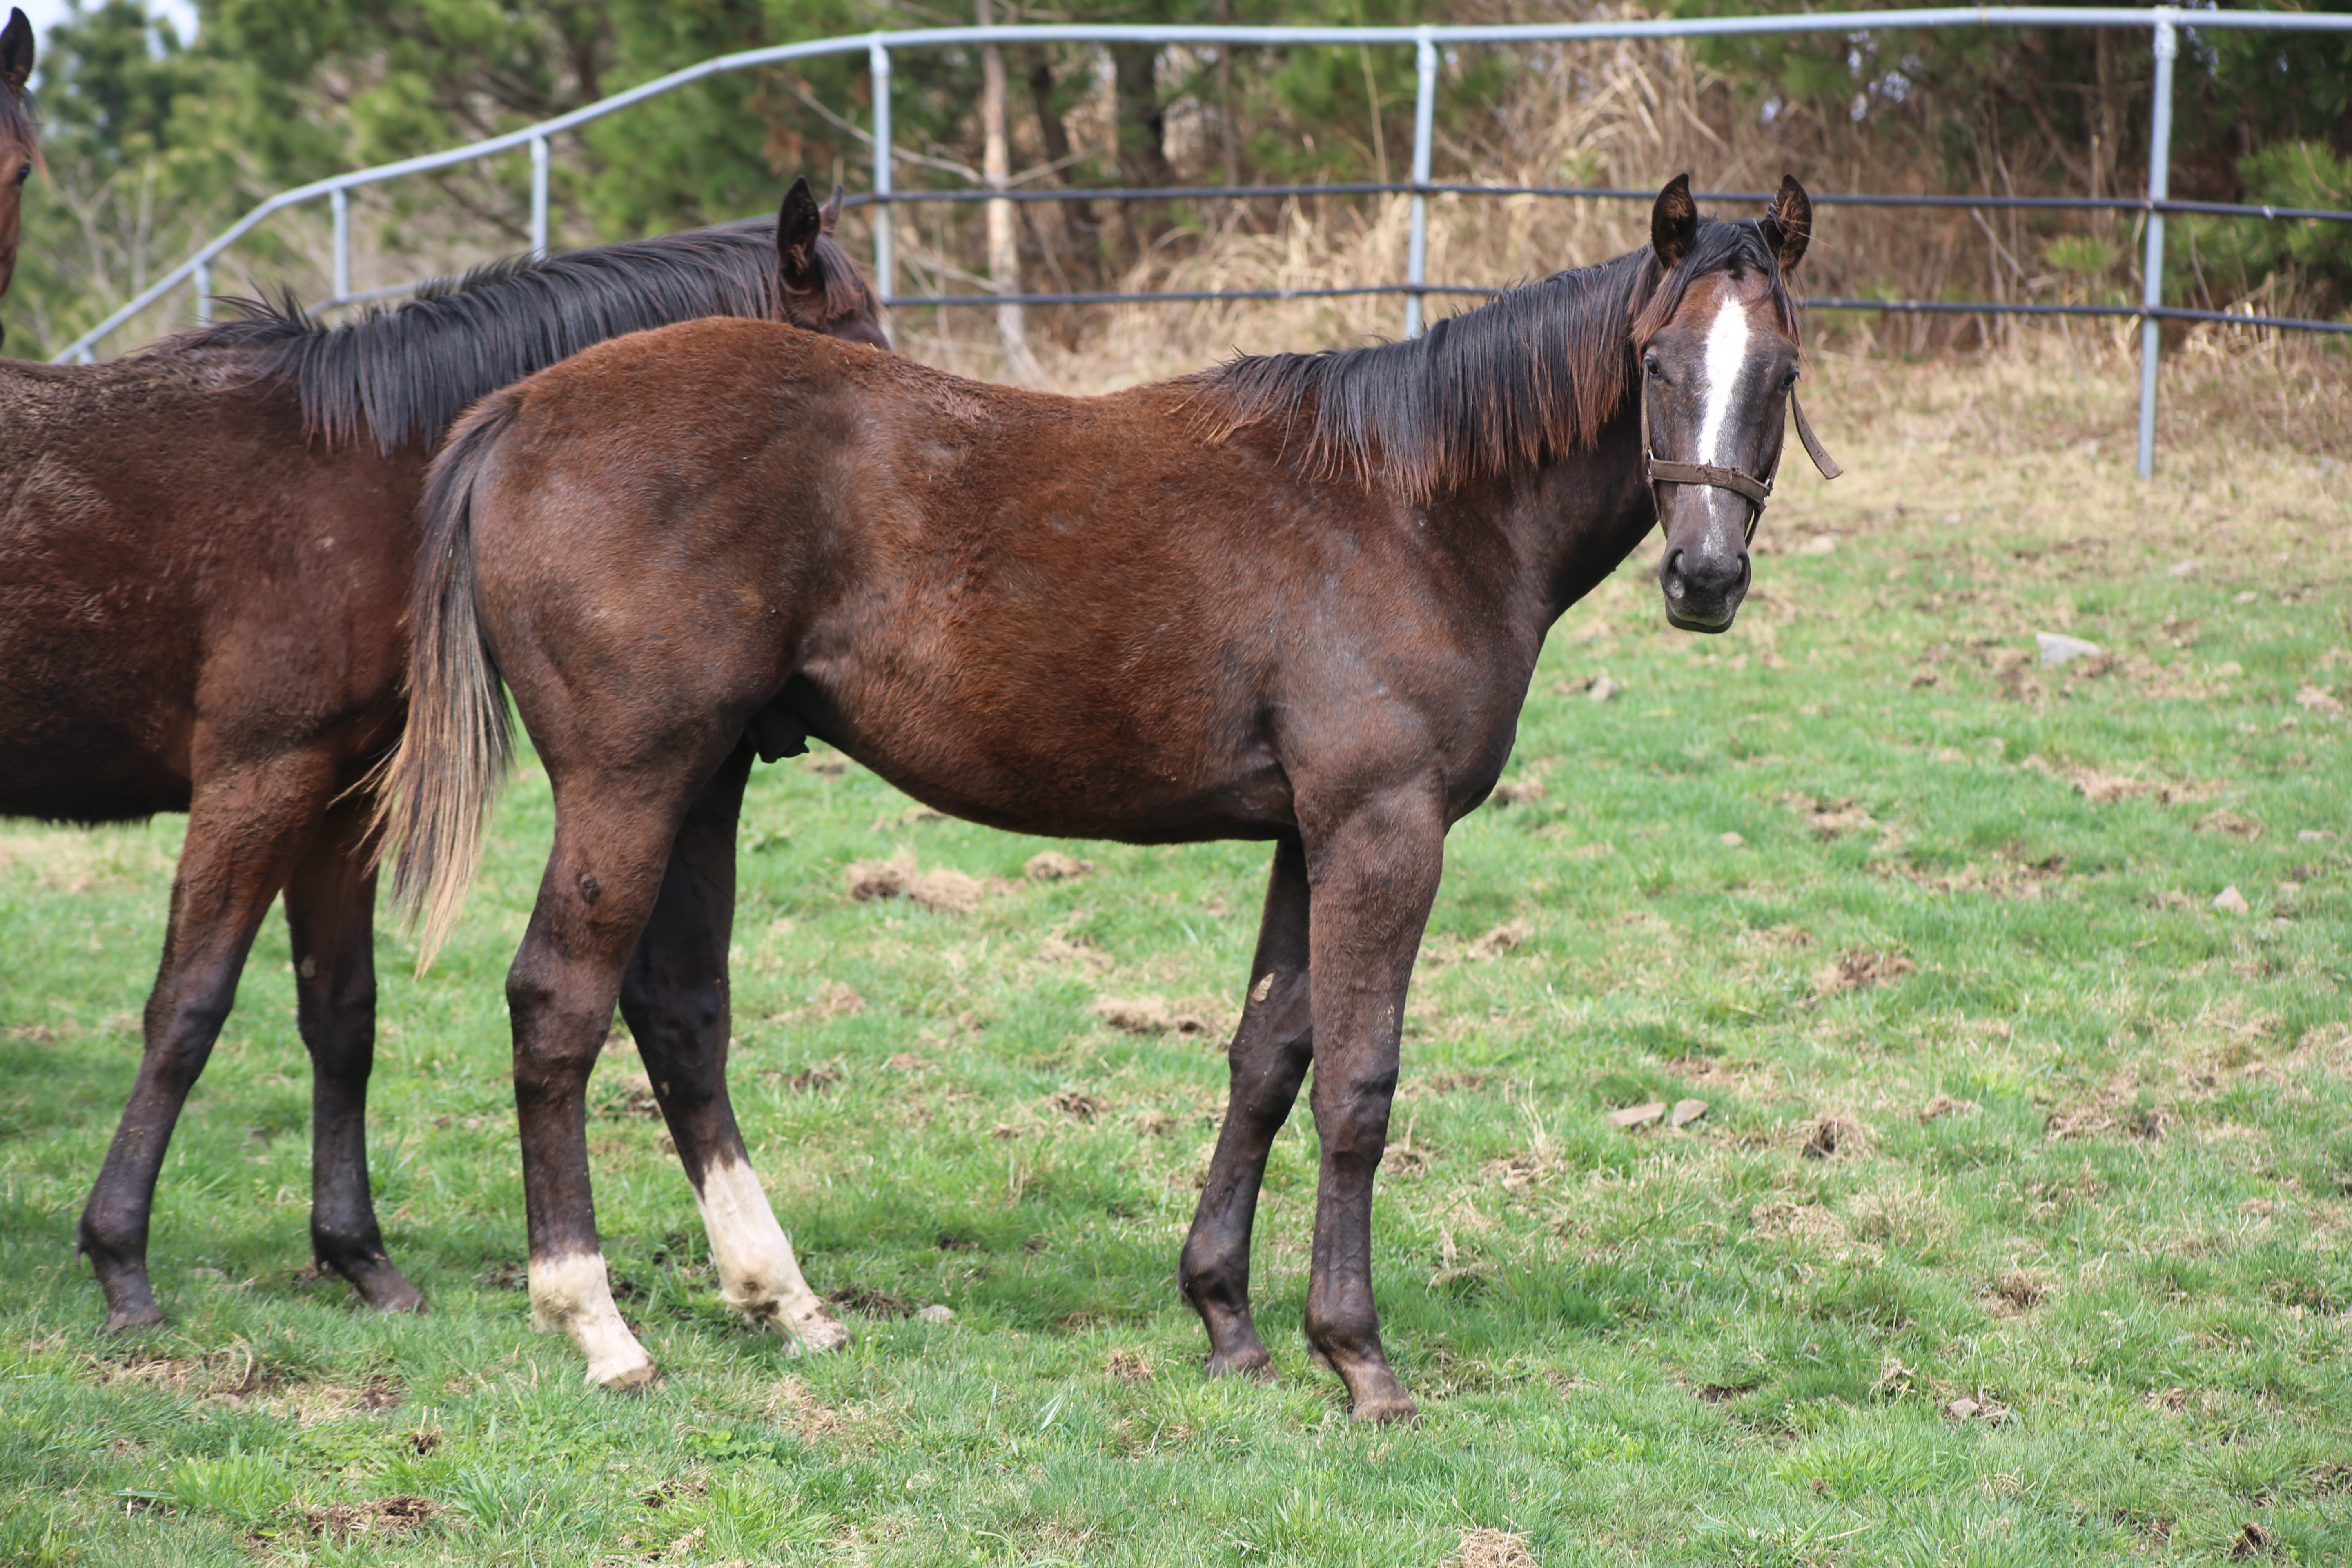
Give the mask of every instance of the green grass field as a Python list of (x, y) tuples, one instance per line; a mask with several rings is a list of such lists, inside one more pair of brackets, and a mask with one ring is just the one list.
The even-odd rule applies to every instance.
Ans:
[[(814, 1285), (845, 1303), (855, 1348), (806, 1360), (721, 1311), (690, 1199), (620, 1036), (591, 1090), (600, 1211), (616, 1284), (666, 1378), (641, 1397), (590, 1391), (569, 1343), (530, 1330), (501, 984), (549, 828), (543, 781), (525, 773), (453, 949), (423, 982), (387, 936), (373, 1158), (392, 1249), (432, 1304), (421, 1320), (366, 1317), (307, 1268), (307, 1089), (281, 927), (269, 929), (165, 1167), (152, 1254), (172, 1327), (111, 1342), (71, 1228), (130, 1081), (180, 820), (95, 834), (9, 825), (0, 850), (0, 1550), (6, 1563), (937, 1563), (1990, 1564), (2352, 1560), (2352, 1039), (2347, 998), (2352, 473), (2287, 447), (2174, 438), (2155, 487), (2130, 479), (2116, 385), (1830, 365), (1808, 401), (1853, 475), (1831, 488), (1790, 464), (1738, 629), (1717, 640), (1670, 633), (1639, 562), (1562, 620), (1539, 668), (1507, 781), (1518, 797), (1460, 824), (1416, 984), (1375, 1247), (1389, 1346), (1425, 1414), (1412, 1428), (1357, 1430), (1297, 1337), (1315, 1163), (1304, 1110), (1276, 1149), (1259, 1228), (1257, 1297), (1277, 1376), (1210, 1385), (1172, 1271), (1224, 1097), (1222, 1050), (1253, 938), (1265, 849), (1039, 844), (928, 816), (863, 770), (822, 755), (757, 772), (744, 829), (733, 1084), (752, 1150)], [(971, 913), (847, 896), (846, 868), (901, 853), (984, 884)], [(2033, 662), (2037, 630), (2085, 637), (2105, 651), (2059, 668)], [(1688, 1127), (1612, 1125), (1613, 1109), (1703, 1100)], [(1024, 876), (1044, 847), (1094, 863), (1073, 880)]]

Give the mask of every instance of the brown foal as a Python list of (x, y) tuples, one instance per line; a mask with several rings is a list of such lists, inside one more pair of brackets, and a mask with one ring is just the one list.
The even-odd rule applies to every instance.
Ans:
[(415, 1309), (420, 1297), (385, 1254), (368, 1190), (363, 1110), (373, 1047), (372, 803), (351, 793), (386, 753), (404, 720), (405, 606), (420, 536), (412, 517), (433, 447), (450, 420), (472, 399), (611, 335), (716, 313), (778, 320), (867, 345), (880, 342), (871, 292), (824, 232), (838, 204), (821, 209), (797, 182), (779, 218), (491, 268), (399, 310), (328, 331), (274, 308), (98, 366), (54, 367), (0, 361), (0, 814), (92, 824), (189, 813), (160, 971), (145, 1011), (143, 1061), (78, 1235), (105, 1292), (110, 1330), (161, 1321), (145, 1261), (156, 1176), (175, 1121), (229, 1011), (245, 956), (271, 900), (283, 890), (295, 963), (299, 1029), (314, 1065), (312, 1246), (376, 1308)]
[[(35, 171), (45, 169), (38, 146), (37, 128), (25, 104), (25, 93), (35, 62), (35, 35), (29, 20), (20, 8), (12, 7), (8, 22), (0, 31), (0, 295), (5, 294), (13, 279), (20, 237), (22, 204), (26, 184)], [(5, 325), (0, 325), (0, 342), (5, 342)]]
[[(398, 891), (426, 912), (428, 956), (455, 913), (509, 747), (502, 679), (549, 773), (557, 808), (552, 852), (509, 984), (537, 1317), (572, 1333), (595, 1381), (631, 1386), (655, 1371), (609, 1296), (592, 1204), (583, 1092), (617, 1002), (637, 1040), (709, 1220), (728, 1299), (758, 1303), (800, 1275), (747, 1162), (725, 1084), (736, 816), (755, 749), (772, 757), (817, 734), (940, 810), (1015, 831), (1161, 843), (1255, 837), (1276, 846), (1262, 928), (1231, 1053), (1231, 1102), (1179, 1276), (1207, 1329), (1213, 1373), (1266, 1368), (1247, 1292), (1251, 1230), (1264, 1163), (1311, 1064), (1320, 1170), (1305, 1333), (1365, 1420), (1413, 1414), (1381, 1342), (1370, 1277), (1370, 1205), (1398, 1072), (1400, 1018), (1451, 824), (1481, 803), (1500, 773), (1546, 629), (1664, 521), (1663, 591), (1678, 626), (1727, 628), (1747, 588), (1751, 496), (1667, 471), (1703, 468), (1768, 488), (1800, 352), (1785, 276), (1806, 248), (1811, 206), (1789, 180), (1762, 221), (1701, 221), (1680, 178), (1655, 203), (1652, 247), (1519, 289), (1411, 341), (1343, 353), (1239, 360), (1192, 378), (1084, 400), (990, 385), (750, 322), (703, 321), (600, 346), (485, 400), (455, 429), (428, 481), (410, 716), (386, 803)], [(693, 996), (693, 1009), (655, 1010), (658, 994)]]

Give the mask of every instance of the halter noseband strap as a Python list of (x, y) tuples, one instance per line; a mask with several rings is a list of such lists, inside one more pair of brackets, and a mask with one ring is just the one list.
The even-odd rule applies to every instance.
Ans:
[[(1771, 468), (1759, 478), (1737, 468), (1661, 460), (1654, 454), (1651, 429), (1651, 377), (1637, 363), (1636, 372), (1641, 383), (1640, 402), (1642, 448), (1645, 480), (1650, 488), (1662, 526), (1664, 516), (1663, 500), (1657, 489), (1662, 484), (1702, 485), (1728, 489), (1745, 498), (1751, 505), (1742, 543), (1751, 542), (1772, 489), (1780, 459), (1777, 453)], [(1824, 479), (1835, 479), (1843, 471), (1819, 441), (1792, 387), (1787, 396), (1801, 443)]]
[[(1664, 508), (1657, 489), (1660, 484), (1702, 485), (1728, 489), (1745, 498), (1751, 505), (1742, 542), (1750, 542), (1771, 494), (1779, 460), (1760, 479), (1738, 468), (1662, 460), (1655, 456), (1652, 445), (1649, 375), (1637, 371), (1643, 376), (1640, 404), (1644, 474), (1662, 523)], [(1816, 437), (1792, 388), (1788, 398), (1800, 440), (1823, 478), (1830, 480), (1841, 476), (1843, 468), (1831, 458)]]

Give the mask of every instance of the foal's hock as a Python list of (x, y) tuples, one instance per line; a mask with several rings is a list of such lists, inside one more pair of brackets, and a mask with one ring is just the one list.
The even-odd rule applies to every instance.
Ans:
[(572, 1332), (598, 1381), (641, 1384), (655, 1369), (612, 1303), (593, 1218), (583, 1089), (616, 1001), (629, 1023), (709, 1223), (726, 1300), (805, 1331), (813, 1299), (750, 1170), (724, 1084), (735, 820), (753, 753), (815, 734), (940, 810), (1013, 830), (1161, 843), (1255, 837), (1276, 847), (1261, 931), (1231, 1053), (1231, 1103), (1181, 1266), (1181, 1289), (1206, 1325), (1213, 1373), (1267, 1367), (1248, 1300), (1250, 1229), (1267, 1151), (1311, 1064), (1320, 1172), (1305, 1332), (1367, 1419), (1413, 1413), (1381, 1347), (1370, 1279), (1370, 1203), (1396, 1080), (1405, 993), (1452, 824), (1481, 803), (1502, 770), (1545, 631), (1664, 518), (1663, 594), (1677, 626), (1724, 629), (1747, 590), (1749, 496), (1706, 479), (1651, 486), (1650, 458), (1757, 477), (1773, 473), (1800, 348), (1785, 277), (1805, 250), (1810, 206), (1790, 180), (1760, 222), (1700, 220), (1679, 178), (1657, 200), (1650, 247), (1514, 290), (1412, 341), (1342, 353), (1242, 359), (1190, 378), (1086, 400), (995, 387), (756, 323), (706, 321), (603, 345), (485, 401), (456, 432), (429, 480), (410, 727), (394, 763), (388, 823), (400, 895), (429, 911), (428, 952), (453, 917), (508, 751), (501, 677), (559, 791), (553, 851), (509, 984), (537, 1315)]

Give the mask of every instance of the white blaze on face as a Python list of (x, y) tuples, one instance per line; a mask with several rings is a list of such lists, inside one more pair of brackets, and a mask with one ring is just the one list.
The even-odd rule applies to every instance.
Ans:
[(605, 1264), (600, 1251), (565, 1256), (532, 1257), (529, 1271), (529, 1289), (537, 1328), (564, 1331), (587, 1358), (587, 1381), (614, 1389), (636, 1388), (651, 1382), (656, 1371), (653, 1362), (619, 1315), (611, 1295)]
[(698, 1199), (720, 1278), (722, 1301), (733, 1310), (772, 1321), (809, 1351), (831, 1351), (846, 1345), (849, 1334), (805, 1283), (789, 1240), (777, 1223), (755, 1172), (730, 1155), (721, 1155), (706, 1167)]
[(1734, 395), (1748, 355), (1749, 326), (1747, 305), (1727, 289), (1722, 296), (1706, 340), (1705, 364), (1705, 411), (1699, 442), (1701, 464), (1727, 467), (1720, 449), (1727, 429)]

